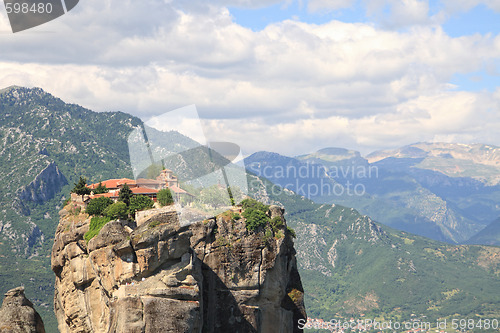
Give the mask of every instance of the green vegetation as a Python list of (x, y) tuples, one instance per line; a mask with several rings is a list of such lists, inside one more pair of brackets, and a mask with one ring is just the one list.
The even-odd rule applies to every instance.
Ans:
[(129, 186), (125, 183), (122, 187), (119, 192), (119, 200), (125, 203), (127, 207), (130, 205), (130, 201), (133, 195), (133, 193)]
[(243, 209), (245, 210), (249, 208), (259, 210), (265, 213), (269, 210), (269, 206), (266, 205), (252, 198), (247, 198), (243, 200), (242, 199), (241, 204)]
[(128, 210), (127, 205), (123, 202), (118, 202), (114, 203), (109, 206), (103, 211), (103, 215), (109, 218), (114, 219), (124, 219), (128, 218)]
[(93, 190), (94, 194), (99, 194), (108, 193), (109, 191), (105, 185), (103, 185), (101, 181), (100, 181), (98, 186)]
[(84, 238), (85, 239), (87, 243), (94, 237), (98, 234), (104, 225), (110, 221), (111, 221), (111, 218), (107, 217), (101, 217), (95, 216), (91, 218), (91, 220), (88, 233), (85, 233)]
[(87, 214), (96, 216), (99, 215), (103, 215), (104, 210), (109, 206), (113, 204), (113, 200), (109, 198), (105, 197), (99, 197), (90, 200), (87, 206), (86, 211)]
[(266, 214), (259, 210), (251, 209), (251, 208), (244, 211), (243, 215), (246, 219), (246, 226), (247, 230), (252, 231), (258, 230), (260, 228), (266, 226), (270, 219), (269, 218)]
[(266, 244), (270, 244), (269, 243), (273, 238), (274, 237), (273, 230), (269, 228), (266, 228), (265, 230), (263, 239)]
[(270, 220), (270, 223), (273, 230), (274, 231), (276, 232), (283, 227), (284, 224), (282, 218), (278, 216), (275, 217)]
[(251, 231), (255, 231), (266, 226), (271, 220), (267, 215), (269, 207), (254, 199), (249, 198), (242, 200), (241, 204), (244, 210), (242, 215), (246, 220), (246, 226), (247, 230)]
[(78, 182), (73, 185), (75, 185), (71, 192), (80, 195), (88, 195), (91, 193), (91, 189), (87, 187), (86, 182), (87, 184), (87, 181), (85, 177), (80, 176), (79, 180)]
[(162, 206), (165, 206), (170, 205), (174, 203), (173, 197), (171, 192), (170, 189), (166, 188), (161, 190), (157, 193), (157, 199), (158, 203)]
[(137, 195), (133, 197), (132, 197), (130, 201), (129, 211), (131, 215), (134, 215), (136, 211), (139, 211), (153, 208), (154, 204), (153, 200), (150, 198), (144, 195)]
[(148, 228), (152, 229), (153, 228), (154, 228), (159, 225), (163, 224), (163, 222), (159, 220), (155, 220), (157, 221), (153, 221), (149, 223)]
[(264, 227), (270, 222), (270, 218), (263, 211), (256, 209), (252, 208), (248, 208), (243, 212), (243, 216), (246, 220), (246, 226), (247, 230), (251, 231), (255, 231), (259, 229), (260, 228)]
[(288, 226), (287, 225), (287, 230), (286, 228), (287, 232), (291, 235), (291, 237), (295, 239), (296, 238), (296, 234), (294, 229)]

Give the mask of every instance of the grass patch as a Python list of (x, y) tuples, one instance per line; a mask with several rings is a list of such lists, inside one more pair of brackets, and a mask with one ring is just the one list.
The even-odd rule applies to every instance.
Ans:
[(107, 217), (92, 217), (91, 220), (89, 230), (86, 234), (85, 232), (84, 239), (85, 239), (87, 243), (94, 237), (98, 234), (104, 225), (110, 221), (111, 221), (111, 218)]
[(158, 221), (153, 221), (149, 223), (148, 228), (152, 229), (153, 228), (154, 228), (163, 223), (164, 222)]

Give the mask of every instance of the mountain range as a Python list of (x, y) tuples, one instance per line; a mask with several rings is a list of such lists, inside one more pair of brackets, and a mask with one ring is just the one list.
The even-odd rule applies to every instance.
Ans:
[[(482, 144), (469, 145), (446, 143), (417, 143), (394, 150), (374, 152), (364, 158), (358, 152), (340, 148), (326, 148), (314, 153), (292, 157), (283, 156), (276, 153), (258, 152), (248, 157), (245, 161), (248, 170), (257, 175), (265, 177), (274, 183), (320, 203), (345, 205), (351, 207), (381, 223), (398, 229), (434, 239), (451, 243), (464, 243), (496, 220), (500, 215), (500, 148)], [(500, 245), (497, 241), (490, 241), (484, 244)]]
[[(273, 153), (256, 153), (247, 159), (249, 193), (267, 204), (277, 204), (285, 208), (288, 224), (295, 229), (298, 264), (304, 287), (307, 312), (310, 316), (329, 320), (337, 316), (367, 315), (388, 318), (409, 318), (413, 315), (437, 318), (453, 316), (498, 317), (500, 306), (500, 248), (481, 245), (457, 245), (440, 242), (461, 242), (471, 238), (500, 216), (497, 205), (499, 192), (493, 170), (495, 164), (466, 160), (458, 166), (465, 171), (453, 177), (450, 164), (441, 165), (435, 161), (460, 159), (449, 151), (437, 157), (426, 144), (418, 144), (419, 156), (390, 152), (381, 152), (365, 158), (356, 152), (338, 148), (329, 148), (307, 155), (288, 157)], [(0, 91), (0, 139), (3, 143), (0, 160), (0, 294), (21, 284), (43, 318), (47, 332), (57, 331), (53, 312), (54, 276), (50, 269), (50, 251), (59, 217), (58, 213), (75, 182), (83, 175), (91, 183), (110, 178), (134, 177), (128, 147), (129, 134), (145, 126), (141, 120), (121, 112), (96, 113), (77, 105), (68, 104), (38, 88), (11, 87)], [(179, 151), (192, 151), (187, 155), (179, 154), (177, 174), (190, 175), (187, 166), (201, 160), (206, 173), (226, 163), (222, 157), (215, 162), (193, 140), (171, 131), (170, 138)], [(316, 187), (338, 192), (311, 194)], [(348, 181), (353, 195), (348, 195)], [(492, 172), (482, 174), (483, 167)]]

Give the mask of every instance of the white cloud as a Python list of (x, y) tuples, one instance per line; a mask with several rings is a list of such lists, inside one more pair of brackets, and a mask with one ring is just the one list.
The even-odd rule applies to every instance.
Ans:
[(351, 7), (355, 2), (354, 0), (309, 0), (308, 3), (308, 9), (310, 12), (327, 11), (332, 11), (340, 9), (347, 8)]
[(477, 6), (482, 4), (496, 11), (496, 12), (500, 12), (500, 1), (496, 0), (440, 0), (445, 6), (448, 12), (453, 13), (459, 11), (466, 11), (471, 9)]
[(439, 15), (432, 17), (429, 16), (429, 0), (363, 0), (366, 7), (367, 15), (375, 20), (385, 28), (396, 29), (420, 25), (436, 25), (441, 20), (441, 16)]
[[(77, 103), (95, 110), (122, 110), (145, 118), (195, 103), (212, 136), (240, 144), (248, 152), (263, 149), (291, 154), (333, 145), (368, 150), (419, 141), (454, 137), (477, 141), (500, 139), (497, 129), (500, 122), (500, 114), (486, 112), (484, 106), (498, 111), (500, 94), (451, 91), (449, 82), (453, 74), (479, 71), (500, 59), (500, 36), (471, 36), (451, 38), (441, 28), (420, 24), (429, 11), (425, 2), (413, 0), (392, 3), (392, 13), (414, 26), (404, 32), (385, 30), (370, 24), (331, 22), (319, 25), (288, 21), (270, 25), (258, 33), (237, 25), (226, 8), (210, 6), (198, 11), (182, 11), (170, 4), (151, 0), (143, 1), (88, 0), (69, 14), (49, 25), (22, 34), (0, 34), (2, 53), (0, 57), (0, 87), (14, 84), (41, 87), (68, 102)], [(0, 27), (7, 25), (0, 15)], [(50, 28), (53, 33), (40, 33)], [(251, 4), (241, 0), (240, 6)], [(153, 12), (143, 8), (149, 5)]]

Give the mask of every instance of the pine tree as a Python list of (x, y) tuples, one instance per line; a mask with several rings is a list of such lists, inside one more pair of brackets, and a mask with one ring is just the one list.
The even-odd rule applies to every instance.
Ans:
[(85, 177), (80, 176), (79, 182), (74, 184), (76, 185), (75, 186), (71, 192), (80, 195), (88, 195), (91, 193), (91, 189), (87, 187), (86, 183), (87, 181)]
[(127, 205), (127, 208), (130, 204), (130, 200), (133, 195), (133, 193), (132, 191), (126, 183), (125, 183), (119, 192), (119, 200), (123, 202)]

